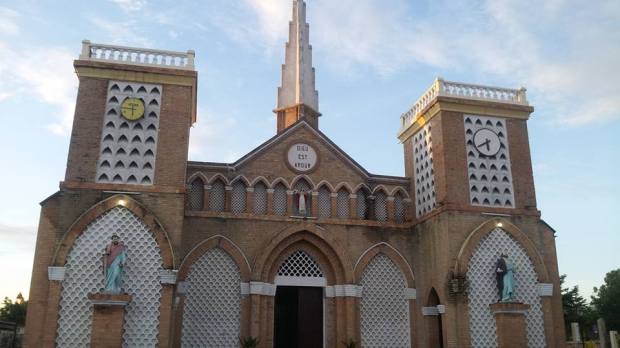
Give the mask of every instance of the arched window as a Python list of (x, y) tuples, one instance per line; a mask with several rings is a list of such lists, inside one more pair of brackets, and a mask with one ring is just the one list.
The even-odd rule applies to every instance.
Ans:
[(246, 187), (245, 183), (241, 180), (237, 180), (232, 186), (231, 201), (231, 209), (233, 213), (241, 213), (246, 211)]
[(267, 214), (267, 188), (265, 184), (259, 181), (254, 187), (254, 206), (253, 210), (255, 214)]
[(278, 183), (274, 188), (273, 197), (273, 210), (274, 214), (282, 216), (286, 215), (287, 209), (287, 189), (282, 183)]
[(368, 219), (370, 216), (370, 208), (368, 202), (369, 198), (369, 194), (367, 190), (364, 188), (360, 188), (357, 192), (357, 217), (360, 219)]
[(209, 198), (209, 210), (216, 212), (221, 212), (225, 210), (225, 186), (223, 182), (219, 179), (212, 183)]
[(190, 210), (197, 211), (203, 210), (204, 204), (204, 184), (203, 179), (197, 178), (191, 182), (189, 186), (188, 199), (188, 206)]
[(326, 185), (322, 185), (318, 192), (318, 217), (327, 218), (331, 217), (332, 212), (331, 211), (331, 192)]
[(350, 193), (344, 188), (342, 188), (338, 191), (337, 196), (337, 214), (338, 218), (349, 218), (350, 216)]
[(378, 221), (387, 221), (388, 216), (387, 207), (387, 198), (386, 194), (382, 191), (378, 191), (375, 195), (374, 203), (375, 209), (375, 219)]
[[(293, 207), (294, 215), (301, 216), (312, 216), (312, 210), (311, 212), (312, 202), (312, 186), (304, 179), (300, 179), (295, 183), (294, 188), (295, 195), (294, 193)], [(301, 211), (299, 204), (301, 200), (299, 196), (303, 194), (304, 195), (305, 203), (305, 212)]]
[(406, 215), (406, 207), (402, 193), (399, 190), (394, 196), (394, 217), (396, 222), (401, 223), (405, 221)]

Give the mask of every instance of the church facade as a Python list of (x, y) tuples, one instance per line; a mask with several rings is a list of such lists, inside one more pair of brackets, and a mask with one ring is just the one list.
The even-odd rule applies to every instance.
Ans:
[[(338, 347), (351, 340), (364, 347), (505, 347), (521, 342), (529, 347), (564, 347), (564, 328), (554, 230), (541, 219), (536, 204), (527, 128), (533, 108), (527, 102), (525, 90), (474, 85), (437, 79), (400, 120), (398, 137), (404, 147), (405, 177), (371, 174), (322, 133), (304, 0), (295, 1), (276, 108), (277, 126), (274, 136), (233, 163), (188, 161), (189, 128), (196, 122), (196, 75), (193, 52), (174, 52), (95, 44), (84, 40), (81, 56), (74, 62), (79, 86), (65, 178), (57, 192), (42, 201), (24, 343), (28, 347), (71, 347), (116, 345), (126, 347), (237, 347), (244, 338), (258, 338), (260, 347)], [(102, 253), (114, 233), (128, 247), (121, 288), (126, 297), (101, 299), (104, 282)], [(514, 301), (497, 304), (496, 261), (505, 253), (514, 265)]]

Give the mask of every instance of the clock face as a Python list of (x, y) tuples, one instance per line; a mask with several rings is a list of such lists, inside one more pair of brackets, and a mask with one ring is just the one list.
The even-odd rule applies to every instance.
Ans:
[(499, 137), (496, 133), (491, 130), (486, 128), (482, 128), (477, 131), (474, 135), (473, 139), (475, 148), (479, 152), (483, 155), (488, 156), (493, 156), (497, 154), (500, 150), (501, 144)]
[(308, 172), (312, 170), (316, 165), (318, 160), (317, 154), (313, 147), (308, 144), (304, 143), (296, 143), (290, 147), (287, 153), (287, 157), (288, 163), (295, 171), (302, 172)]
[(122, 102), (121, 107), (121, 115), (125, 118), (131, 121), (136, 120), (140, 118), (144, 115), (145, 108), (144, 103), (141, 99), (132, 97), (128, 97)]

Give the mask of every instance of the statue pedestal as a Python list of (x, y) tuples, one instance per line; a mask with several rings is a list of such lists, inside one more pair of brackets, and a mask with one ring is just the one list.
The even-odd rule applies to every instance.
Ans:
[(490, 304), (490, 309), (495, 317), (497, 332), (497, 338), (498, 348), (514, 348), (527, 347), (527, 326), (525, 318), (525, 313), (529, 310), (530, 305), (521, 303), (507, 302), (502, 302), (498, 303)]
[(131, 301), (131, 295), (127, 294), (121, 294), (117, 295), (98, 293), (89, 293), (88, 297), (94, 307), (92, 320), (91, 335), (91, 347), (95, 348), (100, 347), (122, 347), (122, 342), (123, 328), (125, 309), (126, 305)]

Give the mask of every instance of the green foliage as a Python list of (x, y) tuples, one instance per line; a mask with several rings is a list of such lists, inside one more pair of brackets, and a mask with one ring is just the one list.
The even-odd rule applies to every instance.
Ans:
[(565, 324), (567, 338), (570, 338), (571, 332), (571, 328), (570, 324), (573, 322), (578, 322), (583, 332), (585, 330), (584, 338), (590, 337), (588, 330), (592, 325), (596, 323), (597, 314), (593, 309), (579, 293), (579, 289), (577, 285), (572, 288), (566, 288), (562, 287), (565, 281), (566, 275), (560, 275), (560, 282)]
[(257, 347), (260, 341), (258, 338), (250, 336), (248, 336), (243, 338), (241, 337), (239, 338), (241, 347), (244, 348), (253, 348)]
[(356, 340), (350, 339), (347, 341), (342, 341), (341, 343), (347, 348), (356, 348), (357, 344)]
[(0, 308), (0, 320), (18, 323), (19, 326), (24, 326), (25, 322), (27, 306), (27, 301), (24, 301), (23, 297), (21, 293), (19, 293), (16, 298), (15, 302), (11, 301), (8, 297), (5, 297), (1, 307)]
[(606, 322), (607, 330), (620, 330), (620, 268), (607, 273), (604, 280), (606, 282), (599, 288), (594, 288), (594, 294), (592, 297), (592, 304), (598, 313)]

